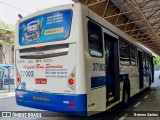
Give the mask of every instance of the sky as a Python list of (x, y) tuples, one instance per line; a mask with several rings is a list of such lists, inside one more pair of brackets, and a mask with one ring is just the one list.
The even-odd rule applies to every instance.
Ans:
[(0, 0), (0, 20), (4, 21), (5, 23), (15, 25), (19, 18), (18, 19), (18, 14), (20, 14), (24, 17), (30, 14), (46, 8), (52, 7), (54, 6), (66, 4), (73, 3), (72, 0)]

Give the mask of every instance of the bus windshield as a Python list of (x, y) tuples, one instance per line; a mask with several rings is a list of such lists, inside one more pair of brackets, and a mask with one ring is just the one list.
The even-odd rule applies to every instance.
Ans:
[(19, 43), (21, 46), (26, 45), (35, 44), (44, 42), (48, 42), (60, 40), (64, 40), (67, 39), (70, 33), (70, 29), (72, 20), (72, 10), (65, 10), (61, 11), (53, 12), (49, 13), (34, 17), (25, 21), (21, 22), (19, 26)]

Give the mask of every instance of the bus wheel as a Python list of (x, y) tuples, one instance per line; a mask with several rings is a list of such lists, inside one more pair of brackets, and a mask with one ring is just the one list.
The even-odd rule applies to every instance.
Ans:
[(126, 108), (129, 104), (129, 98), (130, 100), (129, 92), (127, 88), (128, 87), (124, 87), (123, 92), (123, 103)]

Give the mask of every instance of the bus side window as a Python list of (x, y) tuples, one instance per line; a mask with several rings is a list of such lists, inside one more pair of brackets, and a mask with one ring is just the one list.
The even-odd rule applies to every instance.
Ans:
[(144, 69), (146, 69), (147, 63), (146, 55), (147, 57), (146, 53), (143, 52), (143, 65)]
[(123, 65), (130, 65), (130, 61), (129, 52), (129, 43), (126, 41), (122, 39), (119, 40), (119, 44), (120, 58), (120, 63)]
[(103, 53), (102, 38), (102, 31), (101, 27), (94, 23), (90, 21), (88, 23), (88, 33), (89, 47), (89, 54), (94, 57), (103, 57)]
[(150, 57), (147, 53), (146, 56), (146, 66), (147, 72), (149, 75), (150, 71)]
[(137, 49), (134, 45), (130, 44), (130, 55), (131, 65), (136, 66), (137, 64)]
[(143, 53), (143, 66), (144, 76), (147, 76), (148, 74), (148, 62), (147, 55), (144, 51)]

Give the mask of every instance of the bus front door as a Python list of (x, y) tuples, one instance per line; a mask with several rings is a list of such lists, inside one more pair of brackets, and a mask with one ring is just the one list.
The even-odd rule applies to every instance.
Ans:
[(144, 84), (143, 71), (143, 55), (141, 51), (138, 51), (138, 59), (139, 73), (139, 85), (140, 89), (143, 89)]
[(104, 33), (105, 46), (105, 50), (106, 66), (106, 97), (107, 105), (112, 103), (118, 100), (119, 100), (119, 82), (118, 77), (119, 73), (119, 69), (118, 52), (118, 43), (117, 39), (116, 39), (113, 37)]

